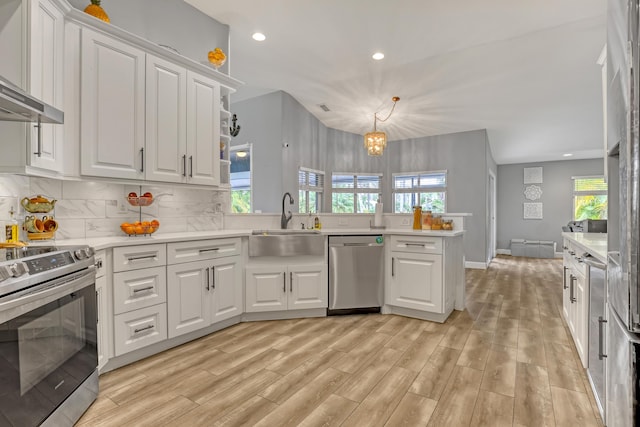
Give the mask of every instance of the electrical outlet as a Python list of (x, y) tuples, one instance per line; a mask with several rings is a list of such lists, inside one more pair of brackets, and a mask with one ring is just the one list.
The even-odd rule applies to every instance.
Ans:
[(409, 223), (409, 219), (407, 218), (403, 218), (402, 221), (401, 225), (407, 225), (408, 227)]
[(341, 226), (348, 226), (349, 224), (348, 219), (344, 218), (340, 218), (338, 222), (338, 225)]

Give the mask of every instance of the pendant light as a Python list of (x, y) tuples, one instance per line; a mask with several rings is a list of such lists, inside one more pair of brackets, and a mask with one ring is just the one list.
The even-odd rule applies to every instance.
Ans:
[(395, 95), (392, 99), (393, 105), (391, 110), (385, 119), (378, 118), (376, 113), (374, 113), (374, 127), (372, 132), (369, 132), (364, 135), (364, 145), (367, 150), (367, 154), (370, 156), (381, 156), (383, 153), (387, 143), (387, 138), (385, 132), (377, 131), (376, 125), (378, 120), (384, 122), (390, 118), (395, 108), (396, 103), (401, 99)]

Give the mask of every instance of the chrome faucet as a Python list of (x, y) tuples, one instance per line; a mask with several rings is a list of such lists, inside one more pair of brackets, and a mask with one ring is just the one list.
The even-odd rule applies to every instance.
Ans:
[(291, 211), (288, 211), (288, 215), (285, 215), (285, 200), (287, 196), (289, 196), (290, 204), (294, 204), (294, 200), (290, 193), (286, 192), (283, 197), (282, 202), (281, 228), (282, 229), (286, 229), (289, 221), (292, 219), (292, 215)]

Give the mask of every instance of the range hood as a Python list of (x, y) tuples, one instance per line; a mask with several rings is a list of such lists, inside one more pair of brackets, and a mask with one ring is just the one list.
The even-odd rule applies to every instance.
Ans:
[(8, 121), (31, 122), (62, 124), (64, 120), (64, 113), (58, 109), (47, 104), (35, 98), (9, 82), (0, 75), (0, 121)]

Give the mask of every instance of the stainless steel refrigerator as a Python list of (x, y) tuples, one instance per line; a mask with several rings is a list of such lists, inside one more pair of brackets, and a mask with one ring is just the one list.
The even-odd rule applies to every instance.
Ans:
[(607, 286), (608, 290), (607, 328), (606, 399), (606, 426), (611, 427), (624, 427), (640, 425), (640, 417), (637, 400), (640, 396), (638, 378), (640, 350), (639, 274), (640, 236), (639, 218), (640, 212), (640, 166), (638, 125), (639, 54), (638, 0), (608, 0), (607, 21), (607, 173), (609, 189)]

